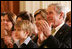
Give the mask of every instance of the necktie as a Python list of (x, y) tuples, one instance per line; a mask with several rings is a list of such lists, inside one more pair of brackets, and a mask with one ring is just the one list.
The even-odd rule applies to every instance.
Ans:
[(55, 28), (52, 28), (52, 33), (51, 31), (52, 35), (55, 33), (55, 30), (56, 32)]

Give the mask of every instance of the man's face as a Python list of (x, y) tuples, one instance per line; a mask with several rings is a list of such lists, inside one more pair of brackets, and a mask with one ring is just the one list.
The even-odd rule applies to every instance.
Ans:
[(53, 25), (57, 25), (57, 23), (59, 20), (59, 15), (55, 10), (55, 6), (50, 6), (49, 8), (48, 6), (47, 13), (48, 11), (48, 16), (47, 17), (48, 23), (52, 23)]

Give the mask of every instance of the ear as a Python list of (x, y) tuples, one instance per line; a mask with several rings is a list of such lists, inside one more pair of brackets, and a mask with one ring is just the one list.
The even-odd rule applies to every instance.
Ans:
[(62, 13), (61, 11), (59, 19), (62, 19), (64, 15), (63, 11)]

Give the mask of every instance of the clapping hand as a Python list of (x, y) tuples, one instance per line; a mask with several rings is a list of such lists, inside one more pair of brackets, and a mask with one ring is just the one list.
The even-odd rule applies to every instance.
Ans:
[(46, 21), (42, 20), (38, 21), (37, 20), (36, 25), (37, 26), (39, 33), (38, 34), (40, 42), (42, 42), (46, 39), (51, 35), (51, 28)]

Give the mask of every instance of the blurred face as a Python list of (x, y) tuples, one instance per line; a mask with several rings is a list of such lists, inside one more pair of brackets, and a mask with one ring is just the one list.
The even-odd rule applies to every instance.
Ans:
[(47, 17), (48, 23), (52, 23), (53, 25), (57, 25), (60, 19), (59, 20), (60, 15), (56, 13), (58, 12), (55, 11), (55, 6), (50, 6), (52, 7), (48, 7), (47, 12), (48, 12), (48, 16)]
[(17, 39), (20, 39), (24, 37), (24, 30), (23, 32), (22, 28), (18, 27), (15, 27), (15, 32), (16, 30), (15, 35)]
[(36, 16), (36, 21), (43, 20), (45, 19), (39, 14)]
[(3, 21), (4, 21), (5, 29), (7, 30), (11, 30), (13, 25), (12, 24), (12, 23), (9, 19), (7, 15), (5, 15)]

